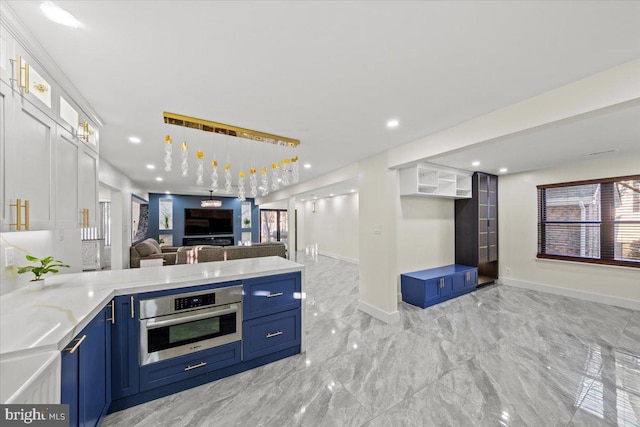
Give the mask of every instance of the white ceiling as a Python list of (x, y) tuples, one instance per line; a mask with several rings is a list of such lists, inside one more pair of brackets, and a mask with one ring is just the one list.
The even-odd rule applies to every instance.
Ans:
[[(181, 178), (176, 154), (172, 173), (162, 172), (164, 133), (174, 134), (174, 143), (183, 138), (178, 127), (169, 131), (162, 121), (163, 110), (301, 139), (298, 156), (313, 167), (300, 173), (304, 181), (394, 147), (640, 57), (640, 2), (338, 2), (225, 2), (183, 1), (57, 1), (83, 24), (80, 29), (69, 29), (45, 20), (36, 1), (11, 1), (7, 2), (105, 121), (101, 137), (101, 156), (149, 192), (208, 193), (194, 185), (195, 154), (190, 178)], [(469, 169), (468, 163), (476, 158), (492, 169), (507, 164), (511, 171), (545, 167), (558, 160), (533, 149), (522, 155), (521, 148), (547, 144), (561, 150), (560, 158), (573, 157), (572, 150), (589, 140), (590, 146), (618, 146), (628, 149), (637, 133), (638, 106), (625, 110), (541, 130), (539, 134), (516, 135), (511, 142), (520, 149), (505, 149), (506, 140), (434, 159)], [(226, 156), (225, 140), (186, 134), (193, 152), (200, 145), (209, 163), (215, 150), (218, 157)], [(391, 131), (384, 126), (389, 117), (400, 119), (400, 127)], [(126, 140), (131, 135), (142, 137), (142, 143), (134, 146)], [(271, 161), (269, 156), (255, 148), (253, 157)], [(602, 132), (602, 126), (615, 126), (616, 132)], [(159, 169), (150, 172), (144, 166), (153, 162)], [(156, 175), (165, 177), (162, 183), (155, 182)], [(245, 145), (245, 159), (252, 149)]]

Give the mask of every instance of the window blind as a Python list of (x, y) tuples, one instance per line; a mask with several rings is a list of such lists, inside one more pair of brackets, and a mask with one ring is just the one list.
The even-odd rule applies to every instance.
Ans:
[(617, 265), (640, 267), (640, 175), (632, 176), (538, 186), (538, 257)]

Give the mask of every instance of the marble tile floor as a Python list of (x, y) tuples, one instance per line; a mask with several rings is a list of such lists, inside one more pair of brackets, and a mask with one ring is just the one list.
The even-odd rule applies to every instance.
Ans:
[(591, 302), (499, 285), (491, 285), (461, 297), (424, 310), (401, 302), (399, 306), (401, 322), (391, 326), (357, 310), (359, 266), (323, 256), (312, 257), (300, 252), (297, 260), (306, 266), (307, 298), (305, 302), (307, 353), (109, 415), (102, 425), (108, 427), (161, 426), (408, 426), (640, 426), (640, 312)]

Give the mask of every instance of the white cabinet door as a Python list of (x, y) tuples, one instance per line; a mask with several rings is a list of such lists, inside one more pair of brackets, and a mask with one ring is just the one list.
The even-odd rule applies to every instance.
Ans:
[[(79, 154), (79, 209), (81, 213), (84, 209), (88, 209), (89, 221), (88, 226), (93, 227), (97, 226), (97, 211), (98, 201), (97, 192), (98, 172), (97, 155), (84, 147)], [(82, 223), (82, 215), (80, 215), (80, 220)]]
[(56, 141), (56, 198), (55, 202), (56, 210), (56, 228), (62, 228), (66, 229), (77, 228), (80, 226), (80, 219), (78, 202), (79, 192), (78, 169), (78, 145), (75, 138), (66, 130), (58, 126)]
[(10, 90), (4, 82), (0, 81), (0, 168), (2, 172), (0, 175), (0, 231), (9, 231), (9, 226), (10, 208), (8, 200), (7, 165), (7, 158), (6, 154), (7, 146), (6, 141), (13, 129), (13, 109), (8, 107), (11, 103)]
[[(55, 122), (46, 115), (29, 103), (14, 100), (13, 117), (14, 128), (11, 133), (6, 135), (5, 146), (5, 183), (7, 190), (4, 202), (5, 206), (15, 204), (17, 199), (29, 201), (29, 210), (28, 221), (30, 230), (52, 229), (54, 224), (54, 179), (52, 167), (53, 142), (55, 135)], [(16, 207), (9, 207), (9, 222), (16, 223)], [(22, 215), (22, 222), (26, 221), (24, 209)], [(11, 226), (9, 230), (16, 230), (15, 226)]]

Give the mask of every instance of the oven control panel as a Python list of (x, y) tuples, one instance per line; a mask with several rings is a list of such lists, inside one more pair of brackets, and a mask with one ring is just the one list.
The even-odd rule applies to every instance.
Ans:
[(215, 293), (206, 294), (179, 298), (174, 298), (174, 310), (179, 310), (190, 309), (215, 304)]

